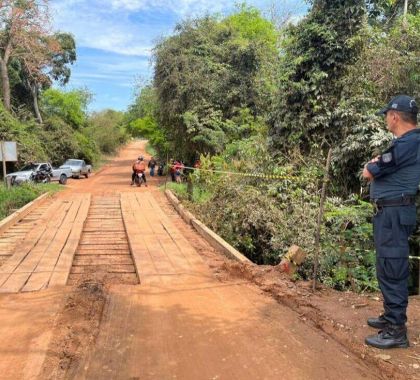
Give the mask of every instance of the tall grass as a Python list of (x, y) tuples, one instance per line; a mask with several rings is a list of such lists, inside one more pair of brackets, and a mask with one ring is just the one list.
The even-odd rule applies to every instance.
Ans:
[(0, 184), (0, 220), (10, 215), (13, 211), (22, 207), (28, 203), (32, 201), (41, 195), (47, 192), (56, 192), (60, 190), (60, 185), (56, 184), (24, 184), (20, 186), (15, 186), (9, 189), (8, 190), (4, 184)]

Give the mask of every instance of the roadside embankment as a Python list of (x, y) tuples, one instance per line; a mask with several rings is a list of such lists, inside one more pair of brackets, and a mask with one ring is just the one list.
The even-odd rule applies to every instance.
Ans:
[(191, 224), (198, 233), (214, 248), (222, 253), (229, 258), (238, 261), (238, 262), (252, 264), (252, 262), (233, 247), (214, 232), (206, 226), (184, 207), (178, 199), (170, 190), (166, 190), (165, 193), (168, 199), (186, 223)]

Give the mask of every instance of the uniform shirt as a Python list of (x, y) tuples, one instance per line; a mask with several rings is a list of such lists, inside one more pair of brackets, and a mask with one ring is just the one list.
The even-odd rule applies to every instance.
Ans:
[(370, 197), (372, 200), (381, 199), (394, 199), (399, 198), (404, 195), (414, 195), (417, 193), (420, 181), (420, 129), (417, 128), (408, 132), (394, 140), (390, 148), (381, 155), (379, 161), (367, 164), (367, 168), (374, 178), (371, 184), (370, 191)]

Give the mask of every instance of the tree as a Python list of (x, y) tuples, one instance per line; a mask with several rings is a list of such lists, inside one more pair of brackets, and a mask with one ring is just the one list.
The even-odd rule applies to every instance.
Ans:
[(42, 37), (39, 42), (35, 51), (29, 58), (25, 57), (23, 61), (22, 77), (26, 86), (30, 91), (32, 97), (35, 114), (39, 122), (42, 123), (42, 118), (38, 103), (39, 91), (42, 88), (50, 88), (53, 79), (63, 85), (70, 80), (71, 71), (69, 67), (76, 60), (76, 49), (74, 39), (72, 35), (65, 33), (58, 33), (54, 35)]
[(124, 113), (108, 109), (101, 111), (92, 113), (89, 118), (89, 126), (87, 129), (86, 133), (92, 140), (96, 141), (101, 152), (108, 154), (114, 153), (119, 146), (126, 141), (126, 132), (122, 126), (123, 124)]
[(12, 58), (16, 58), (24, 62), (31, 70), (36, 57), (40, 55), (44, 48), (51, 43), (48, 39), (49, 31), (49, 17), (47, 0), (4, 0), (0, 2), (0, 66), (2, 82), (3, 100), (6, 109), (10, 110), (11, 104), (9, 74), (8, 71), (8, 64)]
[(393, 26), (400, 16), (402, 16), (406, 11), (411, 14), (415, 15), (419, 12), (420, 8), (420, 2), (417, 0), (366, 0), (369, 17), (370, 22), (375, 25), (380, 25), (389, 28)]
[(232, 121), (243, 109), (249, 109), (253, 117), (257, 117), (268, 109), (275, 83), (276, 61), (278, 57), (277, 46), (277, 34), (275, 26), (263, 18), (257, 9), (241, 5), (236, 13), (224, 19), (214, 16), (185, 21), (176, 27), (175, 34), (159, 43), (154, 50), (155, 66), (154, 86), (157, 94), (159, 115), (158, 121), (171, 145), (174, 155), (191, 161), (197, 154), (221, 152), (240, 127)]
[(285, 37), (281, 65), (281, 72), (278, 95), (272, 115), (270, 135), (272, 147), (276, 150), (288, 150), (298, 148), (306, 153), (310, 152), (312, 146), (326, 142), (330, 144), (340, 141), (346, 124), (340, 108), (340, 103), (344, 100), (343, 93), (344, 86), (341, 80), (346, 74), (348, 69), (359, 57), (364, 45), (363, 33), (365, 24), (366, 8), (363, 0), (315, 0), (309, 13), (301, 22), (288, 28)]
[(92, 96), (87, 90), (76, 90), (65, 92), (51, 88), (42, 93), (41, 101), (44, 112), (49, 116), (57, 116), (73, 127), (75, 130), (80, 129), (85, 125), (87, 118), (87, 108)]
[(125, 116), (125, 120), (126, 124), (127, 124), (137, 119), (147, 117), (145, 116), (156, 118), (158, 108), (156, 90), (152, 85), (149, 84), (139, 89), (134, 101), (130, 106)]

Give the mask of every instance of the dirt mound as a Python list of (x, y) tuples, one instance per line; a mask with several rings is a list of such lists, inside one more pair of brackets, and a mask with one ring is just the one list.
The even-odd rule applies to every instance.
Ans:
[(103, 311), (106, 300), (106, 292), (102, 283), (90, 282), (87, 281), (82, 283), (69, 294), (66, 300), (64, 307), (58, 316), (54, 327), (53, 338), (50, 343), (41, 373), (40, 378), (45, 379), (69, 379), (74, 377), (82, 361), (82, 359), (88, 352), (89, 348), (93, 345), (98, 334)]

